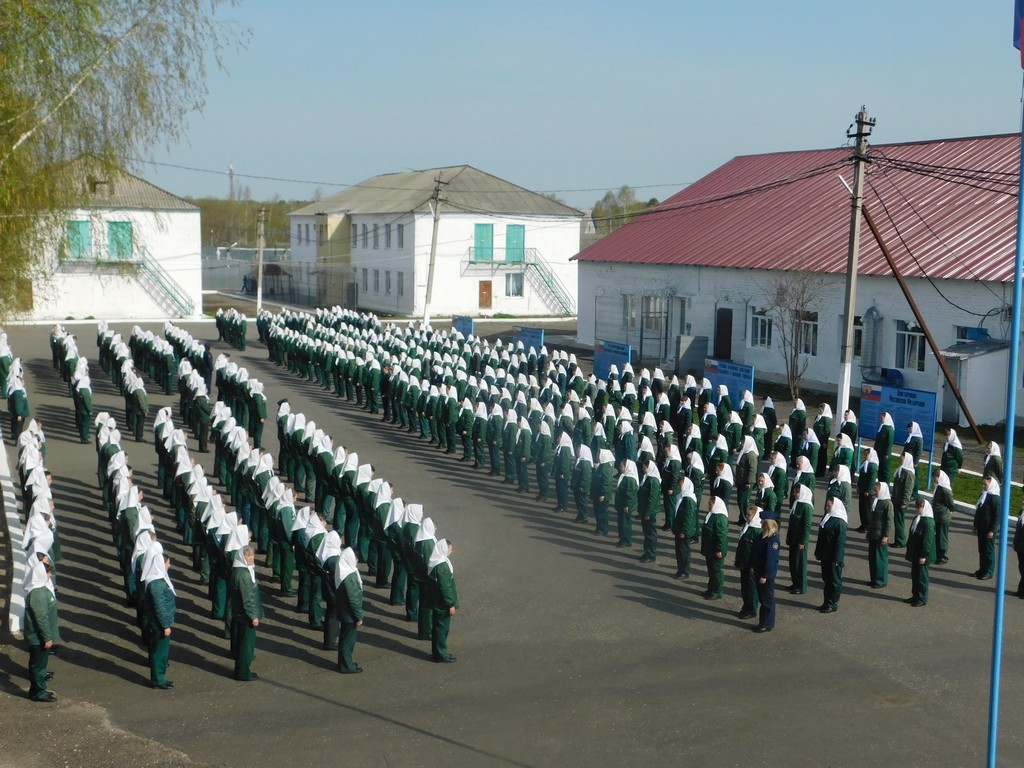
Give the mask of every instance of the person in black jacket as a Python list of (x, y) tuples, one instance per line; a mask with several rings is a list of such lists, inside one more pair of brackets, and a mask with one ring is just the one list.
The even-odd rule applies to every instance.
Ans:
[(995, 549), (994, 539), (998, 531), (998, 518), (1000, 503), (1000, 489), (997, 480), (986, 476), (983, 480), (983, 491), (977, 502), (973, 525), (974, 531), (977, 537), (979, 558), (979, 569), (973, 574), (977, 579), (982, 580), (992, 579), (994, 571)]
[(769, 632), (775, 627), (776, 609), (774, 589), (778, 569), (780, 549), (780, 538), (778, 532), (778, 523), (771, 518), (762, 520), (761, 536), (755, 542), (752, 560), (754, 576), (760, 605), (759, 610), (759, 622), (752, 630), (759, 633)]

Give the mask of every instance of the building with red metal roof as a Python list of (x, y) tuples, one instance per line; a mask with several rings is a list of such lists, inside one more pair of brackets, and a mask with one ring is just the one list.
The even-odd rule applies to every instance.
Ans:
[[(772, 298), (781, 280), (793, 284), (810, 278), (818, 297), (801, 310), (800, 364), (806, 363), (804, 387), (834, 391), (837, 380), (850, 223), (853, 147), (739, 156), (579, 253), (579, 340), (588, 343), (604, 340), (630, 344), (645, 361), (659, 360), (687, 374), (692, 366), (676, 361), (685, 352), (702, 354), (754, 366), (757, 379), (785, 382), (786, 368), (778, 319), (772, 320)], [(940, 347), (945, 348), (978, 336), (1007, 341), (1015, 243), (1020, 135), (1003, 135), (869, 146), (864, 200)], [(940, 392), (939, 417), (958, 418), (954, 398), (945, 396), (941, 372), (875, 240), (865, 227), (861, 240), (857, 310), (857, 360), (867, 381), (879, 378), (884, 370), (898, 369), (907, 387)], [(992, 371), (981, 372), (1002, 357), (997, 353), (960, 356), (951, 349), (947, 359), (973, 366), (964, 393), (976, 384), (980, 422), (1001, 420), (992, 403)]]

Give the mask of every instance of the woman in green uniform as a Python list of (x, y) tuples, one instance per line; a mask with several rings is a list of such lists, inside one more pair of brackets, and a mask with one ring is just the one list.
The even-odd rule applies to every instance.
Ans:
[(876, 451), (872, 448), (868, 448), (864, 450), (864, 461), (859, 465), (857, 486), (859, 519), (859, 527), (855, 530), (859, 533), (866, 533), (878, 477), (878, 457)]
[(946, 432), (946, 438), (940, 463), (940, 469), (944, 471), (948, 477), (950, 487), (954, 483), (960, 468), (963, 464), (964, 457), (962, 445), (956, 433), (955, 429), (949, 428)]
[(932, 505), (934, 516), (935, 539), (934, 554), (936, 564), (948, 564), (949, 536), (949, 528), (955, 506), (950, 479), (944, 471), (936, 469), (933, 474), (934, 487)]
[(661, 488), (661, 476), (653, 457), (646, 460), (643, 466), (644, 472), (639, 485), (637, 506), (643, 533), (643, 552), (640, 558), (640, 562), (655, 562), (657, 553), (657, 514), (662, 509), (663, 503)]
[(821, 565), (824, 588), (823, 603), (819, 610), (823, 613), (831, 613), (837, 611), (842, 591), (842, 576), (844, 567), (847, 524), (847, 512), (842, 502), (837, 497), (825, 500), (826, 513), (819, 527), (815, 556)]
[(813, 516), (813, 490), (807, 485), (794, 483), (795, 497), (790, 509), (786, 536), (791, 584), (788, 591), (792, 594), (805, 594), (807, 587), (807, 574), (810, 534)]
[(901, 465), (894, 478), (892, 486), (892, 493), (894, 508), (894, 516), (895, 540), (891, 546), (895, 548), (903, 548), (906, 544), (905, 514), (907, 510), (912, 508), (912, 504), (916, 497), (916, 485), (915, 462), (911, 453), (905, 452), (901, 458)]
[(334, 570), (335, 600), (335, 615), (339, 623), (338, 660), (338, 671), (345, 674), (361, 673), (363, 669), (354, 662), (352, 655), (357, 640), (358, 628), (363, 624), (363, 586), (354, 550), (350, 547), (346, 547), (341, 552)]
[(675, 496), (676, 502), (673, 518), (673, 525), (672, 530), (674, 541), (677, 569), (672, 579), (686, 579), (690, 577), (691, 544), (697, 541), (699, 536), (698, 516), (698, 502), (693, 483), (687, 475), (681, 475), (678, 484), (679, 490)]
[(867, 535), (868, 545), (869, 577), (868, 586), (875, 588), (885, 588), (888, 580), (888, 549), (893, 536), (893, 506), (890, 496), (889, 484), (876, 481), (874, 494), (868, 516)]
[(701, 534), (701, 552), (705, 559), (709, 575), (709, 582), (703, 597), (708, 600), (716, 600), (721, 599), (724, 587), (724, 570), (725, 558), (728, 553), (728, 513), (724, 502), (718, 496), (710, 496), (708, 502), (708, 512), (703, 522)]
[(935, 561), (935, 527), (932, 508), (929, 502), (920, 498), (916, 503), (917, 513), (910, 527), (906, 557), (911, 564), (912, 592), (911, 598), (905, 601), (914, 607), (926, 606), (928, 599), (929, 575), (929, 565)]
[(231, 622), (232, 644), (235, 651), (234, 679), (240, 681), (250, 681), (258, 679), (258, 675), (250, 670), (255, 653), (256, 632), (263, 617), (263, 609), (255, 573), (255, 551), (250, 545), (245, 545), (236, 551), (231, 572)]
[(168, 574), (170, 560), (164, 553), (162, 545), (159, 541), (152, 541), (146, 553), (142, 575), (145, 592), (145, 609), (144, 614), (145, 634), (148, 639), (148, 654), (151, 687), (165, 690), (173, 688), (173, 683), (165, 679), (169, 656), (171, 627), (174, 621), (176, 606), (176, 592)]
[(745, 523), (740, 534), (736, 549), (735, 564), (740, 576), (742, 604), (741, 609), (737, 615), (741, 619), (752, 618), (757, 615), (758, 607), (758, 598), (753, 570), (752, 556), (756, 539), (760, 537), (761, 531), (761, 523), (760, 510), (754, 506), (750, 506), (747, 511)]
[(879, 467), (878, 474), (878, 479), (886, 483), (890, 481), (890, 456), (894, 441), (894, 425), (891, 415), (887, 412), (883, 412), (880, 417), (880, 423), (874, 441), (874, 448), (877, 454)]

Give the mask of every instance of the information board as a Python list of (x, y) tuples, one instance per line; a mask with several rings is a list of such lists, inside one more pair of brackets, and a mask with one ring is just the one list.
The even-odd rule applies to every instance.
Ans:
[(608, 341), (598, 340), (594, 348), (594, 375), (603, 380), (607, 380), (611, 364), (616, 365), (621, 375), (624, 364), (631, 361), (632, 351), (631, 345)]
[(514, 343), (521, 341), (527, 350), (532, 346), (539, 353), (540, 349), (544, 344), (544, 328), (514, 327), (512, 330)]
[(731, 401), (736, 411), (739, 407), (744, 389), (754, 392), (754, 367), (746, 365), (706, 358), (705, 363), (705, 377), (710, 380), (714, 393), (714, 403), (718, 401), (718, 386), (722, 384), (727, 386)]
[(930, 453), (934, 444), (934, 437), (936, 417), (937, 393), (897, 387), (891, 387), (865, 383), (861, 385), (860, 398), (859, 429), (862, 437), (873, 439), (877, 432), (881, 413), (888, 412), (892, 417), (895, 429), (894, 447), (898, 448), (904, 444), (908, 436), (908, 425), (912, 420), (918, 423), (922, 432), (924, 450)]
[(452, 317), (452, 327), (465, 337), (467, 337), (474, 334), (474, 318), (467, 316), (459, 316), (457, 315)]

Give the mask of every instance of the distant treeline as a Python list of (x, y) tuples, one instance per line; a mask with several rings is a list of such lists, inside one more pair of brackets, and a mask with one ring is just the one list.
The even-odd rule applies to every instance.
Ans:
[(258, 212), (262, 204), (268, 210), (265, 228), (265, 246), (270, 247), (287, 247), (290, 242), (288, 213), (306, 205), (310, 201), (275, 201), (263, 203), (250, 200), (234, 200), (210, 198), (191, 199), (201, 210), (202, 245), (227, 247), (237, 243), (238, 247), (256, 247)]

